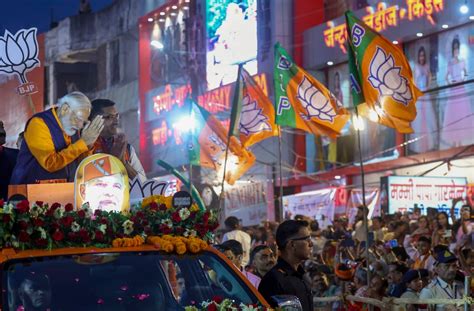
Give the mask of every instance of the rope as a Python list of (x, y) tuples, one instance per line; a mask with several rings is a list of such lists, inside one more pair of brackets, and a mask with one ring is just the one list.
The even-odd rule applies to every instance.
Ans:
[(313, 302), (332, 302), (345, 301), (343, 300), (358, 302), (373, 305), (385, 310), (394, 305), (394, 304), (399, 305), (413, 304), (420, 305), (418, 304), (429, 305), (444, 304), (455, 305), (459, 306), (465, 304), (474, 304), (474, 300), (470, 297), (465, 295), (462, 299), (423, 299), (401, 298), (388, 298), (386, 297), (381, 301), (377, 299), (348, 295), (343, 297), (339, 296), (323, 297), (313, 297)]

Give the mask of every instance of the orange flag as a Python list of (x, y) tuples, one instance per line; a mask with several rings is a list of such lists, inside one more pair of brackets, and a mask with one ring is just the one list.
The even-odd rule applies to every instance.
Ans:
[(413, 75), (408, 62), (402, 50), (369, 27), (362, 21), (355, 17), (349, 10), (346, 14), (346, 22), (349, 41), (349, 61), (351, 84), (351, 89), (354, 101), (360, 114), (365, 116), (372, 115), (377, 115), (379, 123), (394, 128), (401, 133), (413, 133), (410, 123), (416, 118), (416, 101), (422, 94), (414, 83)]

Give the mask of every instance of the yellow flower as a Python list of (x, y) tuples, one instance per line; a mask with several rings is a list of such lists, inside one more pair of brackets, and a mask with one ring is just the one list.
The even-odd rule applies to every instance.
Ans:
[(196, 203), (193, 203), (190, 208), (190, 211), (193, 212), (198, 212), (200, 209)]
[(198, 253), (200, 251), (200, 247), (198, 243), (195, 243), (194, 241), (187, 243), (188, 250), (192, 253)]
[(176, 244), (176, 250), (177, 254), (181, 255), (185, 253), (186, 253), (186, 248), (185, 244)]

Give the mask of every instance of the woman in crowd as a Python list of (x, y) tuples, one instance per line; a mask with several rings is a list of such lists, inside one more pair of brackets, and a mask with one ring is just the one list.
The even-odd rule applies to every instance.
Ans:
[(450, 246), (448, 245), (451, 243), (452, 237), (452, 227), (449, 223), (449, 218), (447, 213), (443, 211), (438, 213), (436, 217), (437, 223), (437, 229), (433, 232), (433, 236), (432, 241), (433, 241), (433, 245), (438, 245), (438, 244)]

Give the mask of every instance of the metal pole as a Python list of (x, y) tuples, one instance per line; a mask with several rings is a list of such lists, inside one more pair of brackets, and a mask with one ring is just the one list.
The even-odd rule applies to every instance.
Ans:
[[(369, 251), (369, 239), (368, 216), (368, 208), (366, 204), (365, 193), (365, 177), (363, 161), (361, 146), (360, 129), (357, 129), (357, 136), (360, 165), (361, 178), (362, 188), (362, 201), (364, 208), (363, 207), (364, 214), (363, 219), (363, 223), (365, 231), (365, 235), (366, 239), (365, 244), (365, 254), (367, 265), (367, 284), (370, 288), (371, 276), (370, 270)], [(355, 108), (357, 118), (359, 117), (357, 107)]]
[[(470, 297), (470, 278), (469, 276), (465, 276), (464, 287), (464, 296), (466, 297)], [(467, 300), (468, 299), (465, 299), (464, 306), (464, 311), (469, 311), (470, 309), (470, 305)]]
[(220, 219), (221, 213), (224, 211), (225, 207), (224, 185), (225, 183), (226, 169), (227, 165), (228, 155), (229, 148), (231, 136), (229, 132), (226, 146), (225, 155), (224, 166), (223, 171), (223, 175), (221, 187), (220, 200), (219, 204), (218, 219)]
[(277, 125), (278, 131), (278, 135), (279, 155), (278, 159), (279, 161), (279, 220), (283, 222), (283, 203), (282, 199), (283, 195), (283, 189), (282, 178), (283, 180), (282, 173), (282, 146), (281, 129), (279, 125)]

